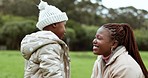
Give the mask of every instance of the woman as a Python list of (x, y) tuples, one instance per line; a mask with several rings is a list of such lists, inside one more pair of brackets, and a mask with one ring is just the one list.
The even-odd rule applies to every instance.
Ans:
[(148, 73), (145, 66), (144, 65), (140, 56), (137, 45), (134, 38), (133, 32), (129, 25), (128, 24), (120, 23), (109, 23), (100, 27), (97, 31), (95, 39), (93, 41), (93, 53), (96, 55), (100, 55), (96, 61), (95, 62), (93, 70), (91, 77), (92, 78), (148, 78)]

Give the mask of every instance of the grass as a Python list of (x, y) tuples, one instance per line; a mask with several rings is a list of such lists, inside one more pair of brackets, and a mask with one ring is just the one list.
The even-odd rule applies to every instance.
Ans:
[(24, 61), (19, 52), (15, 51), (0, 51), (0, 78), (23, 78), (24, 63)]
[[(24, 68), (24, 59), (21, 55), (19, 51), (0, 51), (0, 78), (23, 78)], [(96, 56), (92, 54), (94, 53), (88, 52), (70, 52), (71, 60), (71, 78), (90, 78), (90, 77), (92, 70), (93, 64), (96, 58)], [(148, 52), (141, 52), (141, 55), (145, 65), (146, 65), (146, 66), (148, 70)]]

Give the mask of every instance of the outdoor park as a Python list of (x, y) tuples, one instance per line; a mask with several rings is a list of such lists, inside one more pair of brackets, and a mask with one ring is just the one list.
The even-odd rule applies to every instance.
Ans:
[[(110, 8), (104, 7), (106, 6), (101, 5), (101, 0), (94, 0), (97, 2), (92, 2), (88, 0), (43, 0), (48, 2), (49, 4), (54, 5), (61, 9), (63, 11), (67, 13), (69, 19), (66, 24), (66, 34), (64, 40), (67, 44), (69, 46), (70, 52), (69, 52), (71, 60), (71, 78), (90, 78), (92, 71), (93, 66), (97, 56), (93, 54), (92, 49), (92, 42), (95, 37), (96, 32), (98, 28), (102, 25), (106, 23), (114, 23), (112, 22), (121, 23), (126, 23), (130, 24), (133, 29), (136, 41), (138, 45), (142, 59), (147, 69), (148, 69), (148, 15), (148, 11), (141, 9), (136, 9), (136, 8), (132, 6), (118, 8), (116, 9)], [(40, 0), (0, 0), (0, 78), (23, 78), (24, 74), (24, 63), (25, 61), (21, 54), (20, 49), (20, 45), (21, 41), (25, 36), (26, 35), (34, 32), (39, 31), (36, 27), (36, 23), (38, 20), (38, 9), (36, 5), (38, 4)], [(63, 5), (66, 4), (68, 5)]]
[[(0, 60), (1, 58), (0, 63), (0, 78), (23, 78), (24, 72), (24, 58), (21, 56), (19, 51), (0, 51)], [(72, 52), (71, 50), (70, 54), (71, 60), (71, 78), (90, 78), (94, 62), (95, 62), (96, 56), (90, 51), (80, 52), (82, 51)], [(144, 62), (148, 70), (148, 51), (144, 51), (140, 53), (142, 54), (141, 55)]]

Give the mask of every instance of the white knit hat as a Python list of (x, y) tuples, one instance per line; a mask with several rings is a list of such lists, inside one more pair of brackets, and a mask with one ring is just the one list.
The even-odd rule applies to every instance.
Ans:
[(43, 30), (43, 28), (51, 24), (59, 22), (66, 21), (68, 20), (68, 18), (65, 12), (61, 12), (59, 9), (54, 6), (46, 4), (48, 3), (41, 0), (40, 5), (39, 3), (38, 7), (40, 11), (38, 21), (36, 25), (37, 28), (41, 30)]

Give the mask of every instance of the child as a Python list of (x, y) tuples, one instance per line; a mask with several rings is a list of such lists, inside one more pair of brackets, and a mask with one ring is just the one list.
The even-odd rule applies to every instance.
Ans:
[(40, 4), (38, 6), (39, 10), (40, 8), (39, 19), (36, 25), (36, 26), (40, 31), (25, 36), (21, 43), (21, 52), (23, 56), (26, 60), (25, 69), (25, 73), (24, 78), (70, 78), (70, 60), (68, 52), (69, 51), (67, 46), (64, 41), (61, 40), (63, 39), (65, 32), (65, 25), (68, 18), (65, 12), (62, 12), (57, 8), (55, 6), (49, 5), (45, 2), (41, 0)]
[(120, 23), (110, 23), (102, 26), (97, 30), (96, 37), (93, 41), (93, 53), (97, 55), (100, 55), (96, 61), (94, 65), (93, 71), (91, 77), (92, 78), (148, 78), (148, 73), (145, 66), (144, 65), (140, 56), (137, 45), (134, 38), (133, 32), (129, 25), (128, 24)]

